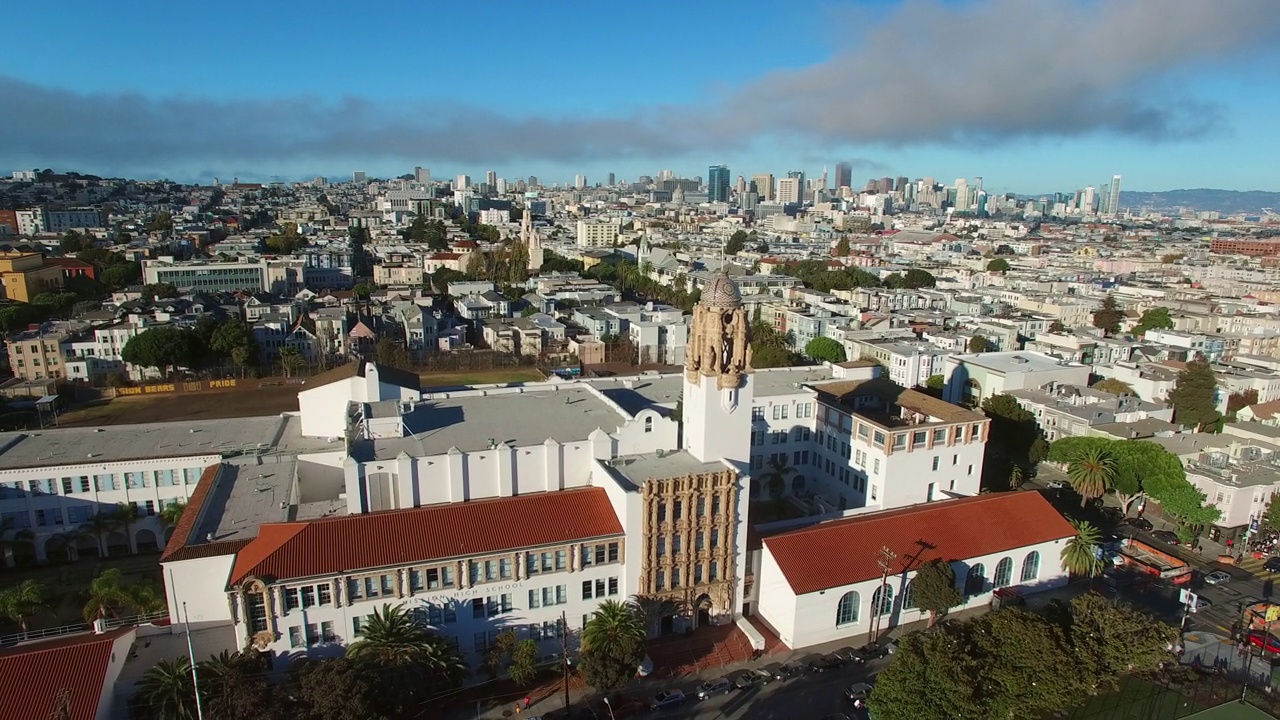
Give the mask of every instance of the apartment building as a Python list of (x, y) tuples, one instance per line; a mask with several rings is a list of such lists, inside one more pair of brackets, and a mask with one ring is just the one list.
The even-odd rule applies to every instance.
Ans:
[(70, 347), (66, 346), (74, 336), (68, 331), (39, 327), (10, 335), (5, 342), (10, 367), (15, 377), (25, 380), (63, 379), (69, 377), (65, 360)]
[(200, 292), (233, 292), (237, 291), (266, 292), (278, 295), (293, 296), (306, 287), (305, 279), (306, 259), (301, 257), (270, 259), (254, 259), (240, 258), (238, 262), (213, 262), (202, 260), (179, 261), (166, 257), (153, 260), (142, 260), (143, 282), (147, 284), (167, 283), (181, 289), (189, 289)]
[(944, 398), (950, 402), (976, 406), (988, 397), (1017, 390), (1042, 387), (1051, 383), (1068, 385), (1087, 386), (1091, 370), (1088, 366), (1076, 364), (1033, 351), (997, 352), (952, 355), (944, 359), (942, 373), (944, 377)]
[(0, 282), (3, 286), (5, 297), (11, 300), (22, 302), (29, 302), (39, 294), (56, 290), (64, 285), (64, 275), (61, 266), (46, 264), (42, 254), (25, 245), (0, 245)]
[(1008, 393), (1025, 409), (1033, 414), (1049, 442), (1065, 437), (1076, 437), (1106, 434), (1111, 428), (1102, 427), (1115, 424), (1132, 424), (1147, 420), (1158, 420), (1173, 426), (1173, 408), (1134, 397), (1117, 396), (1106, 392), (1081, 386), (1052, 383), (1040, 388), (1014, 390)]
[(614, 222), (579, 220), (576, 227), (576, 239), (578, 248), (612, 248), (617, 244), (619, 233), (619, 226)]

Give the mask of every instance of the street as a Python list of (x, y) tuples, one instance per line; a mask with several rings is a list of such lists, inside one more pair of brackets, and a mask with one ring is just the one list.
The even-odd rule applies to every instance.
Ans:
[[(692, 679), (686, 683), (676, 683), (673, 687), (682, 690), (689, 699), (680, 707), (654, 713), (652, 717), (664, 719), (723, 718), (762, 720), (819, 720), (833, 713), (843, 713), (857, 720), (858, 716), (851, 702), (843, 696), (843, 689), (855, 682), (873, 682), (875, 673), (887, 666), (892, 658), (870, 661), (865, 665), (849, 665), (823, 673), (810, 673), (783, 681), (776, 681), (765, 686), (733, 691), (727, 694), (702, 701), (696, 700), (696, 688), (704, 678)], [(770, 662), (767, 658), (750, 666), (758, 667)]]

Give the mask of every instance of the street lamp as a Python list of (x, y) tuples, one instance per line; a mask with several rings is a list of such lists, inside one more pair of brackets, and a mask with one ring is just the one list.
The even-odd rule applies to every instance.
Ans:
[(614, 716), (609, 698), (606, 695), (603, 699), (604, 704), (608, 707), (609, 710), (610, 720), (617, 720)]

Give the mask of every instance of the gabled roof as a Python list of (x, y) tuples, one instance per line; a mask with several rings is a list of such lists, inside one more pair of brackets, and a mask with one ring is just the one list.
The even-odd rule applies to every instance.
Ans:
[(380, 381), (413, 390), (421, 390), (421, 378), (415, 373), (375, 363), (367, 363), (363, 361), (354, 361), (345, 365), (339, 366), (311, 377), (304, 384), (303, 389), (308, 390), (337, 382), (344, 381), (353, 377), (365, 377), (367, 365), (375, 365)]
[(78, 635), (16, 647), (0, 653), (0, 704), (5, 718), (39, 718), (58, 717), (59, 695), (65, 691), (69, 696), (69, 720), (96, 720), (115, 641), (122, 636), (133, 631), (133, 627), (124, 627), (99, 635)]
[(274, 580), (304, 578), (491, 553), (622, 534), (622, 527), (603, 489), (587, 488), (446, 504), (411, 509), (355, 515), (302, 522), (263, 525), (257, 537), (240, 552), (229, 579), (232, 587), (251, 576)]
[(192, 538), (190, 537), (198, 521), (200, 515), (222, 467), (220, 463), (205, 468), (171, 536), (162, 553), (160, 561), (164, 562), (170, 560), (172, 555), (185, 546)]
[[(897, 556), (895, 572), (914, 568), (933, 559), (966, 560), (1075, 536), (1075, 529), (1037, 492), (995, 493), (928, 503), (830, 522), (765, 538), (764, 543), (797, 596), (879, 578), (882, 571), (878, 564), (880, 547), (888, 546)], [(1041, 561), (1057, 562), (1057, 557)]]

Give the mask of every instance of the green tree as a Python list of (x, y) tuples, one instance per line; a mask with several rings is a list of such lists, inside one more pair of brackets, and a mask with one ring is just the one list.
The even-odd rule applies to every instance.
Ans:
[(1106, 378), (1095, 383), (1092, 387), (1098, 390), (1121, 396), (1137, 396), (1131, 385), (1114, 378)]
[(498, 678), (507, 665), (517, 643), (517, 639), (514, 631), (508, 630), (497, 634), (486, 655), (483, 663), (485, 670), (489, 673), (491, 678)]
[(1216, 408), (1217, 379), (1208, 362), (1201, 356), (1187, 363), (1178, 376), (1174, 388), (1169, 395), (1169, 401), (1174, 410), (1174, 421), (1193, 428), (1197, 432), (1206, 431), (1216, 426), (1221, 417)]
[(988, 718), (1033, 718), (1050, 716), (1053, 712), (1077, 704), (1081, 695), (1082, 685), (1065, 632), (1043, 616), (1015, 608), (1007, 608), (986, 614), (968, 623), (968, 656), (977, 662), (983, 670), (975, 677), (977, 694)]
[(990, 396), (982, 402), (981, 409), (991, 421), (988, 446), (990, 451), (1015, 465), (1034, 467), (1044, 458), (1042, 434), (1033, 414), (1021, 406), (1013, 396), (1003, 393)]
[(838, 241), (832, 253), (834, 257), (845, 257), (849, 255), (851, 248), (849, 237), (841, 237)]
[(277, 695), (267, 684), (268, 670), (261, 654), (253, 651), (245, 653), (229, 653), (225, 651), (198, 664), (200, 692), (207, 716), (223, 720), (256, 720), (281, 717)]
[(744, 249), (748, 236), (744, 230), (739, 230), (734, 232), (726, 242), (724, 248), (724, 252), (728, 255), (736, 255)]
[(1053, 320), (1047, 328), (1047, 332), (1052, 333), (1063, 333), (1067, 331), (1067, 329), (1063, 323), (1059, 320)]
[(927, 271), (916, 268), (908, 269), (904, 276), (905, 287), (912, 289), (935, 287), (937, 281), (935, 276)]
[(986, 337), (979, 334), (974, 334), (968, 342), (967, 349), (968, 353), (980, 353), (987, 352), (990, 348), (990, 344)]
[(1002, 273), (1010, 271), (1011, 267), (1007, 260), (1000, 258), (995, 258), (988, 263), (986, 267), (988, 272), (1000, 272)]
[(412, 361), (403, 343), (389, 338), (382, 338), (377, 341), (374, 350), (375, 361), (380, 364), (399, 369), (412, 369)]
[(1160, 497), (1168, 498), (1177, 509), (1179, 502), (1178, 495), (1185, 489), (1194, 490), (1194, 486), (1186, 479), (1185, 470), (1179, 458), (1153, 442), (1141, 440), (1112, 441), (1106, 449), (1116, 458), (1117, 464), (1113, 489), (1126, 515), (1134, 503), (1144, 495), (1149, 495), (1161, 503)]
[(139, 263), (122, 263), (106, 267), (99, 276), (100, 281), (109, 288), (122, 288), (138, 281), (142, 277)]
[(180, 291), (171, 283), (156, 283), (144, 285), (141, 295), (147, 299), (171, 299), (180, 297)]
[(588, 684), (599, 691), (609, 691), (622, 686), (633, 678), (644, 654), (647, 635), (644, 618), (639, 607), (632, 603), (624, 603), (613, 600), (606, 600), (598, 606), (586, 623), (581, 634), (581, 664)]
[(362, 627), (359, 639), (347, 646), (347, 657), (375, 671), (381, 676), (387, 707), (400, 713), (415, 706), (431, 694), (430, 690), (454, 686), (464, 678), (468, 669), (451, 643), (431, 632), (426, 625), (409, 614), (403, 603), (393, 606), (383, 603)]
[(1094, 327), (1103, 330), (1105, 336), (1112, 336), (1119, 333), (1124, 314), (1122, 309), (1118, 305), (1113, 295), (1108, 294), (1104, 299), (1099, 309), (1092, 314), (1092, 323)]
[(1258, 403), (1258, 393), (1256, 389), (1249, 389), (1239, 393), (1233, 393), (1228, 396), (1227, 409), (1228, 414), (1233, 418), (1242, 409)]
[(147, 232), (161, 233), (166, 235), (172, 234), (174, 227), (173, 219), (171, 213), (164, 211), (160, 211), (151, 219), (147, 226)]
[(1166, 648), (1179, 638), (1178, 629), (1141, 612), (1127, 604), (1114, 602), (1094, 593), (1083, 593), (1071, 600), (1067, 633), (1075, 660), (1074, 666), (1080, 670), (1090, 692), (1105, 688), (1115, 689), (1119, 679), (1127, 673), (1152, 671), (1170, 659)]
[(891, 664), (877, 676), (875, 690), (867, 702), (875, 720), (920, 720), (924, 718), (945, 718), (949, 720), (988, 720), (977, 698), (975, 679), (984, 671), (978, 662), (966, 654), (963, 626), (944, 624), (931, 631), (910, 633), (902, 637)]
[(1022, 466), (1014, 464), (1011, 468), (1008, 479), (1008, 486), (1011, 491), (1015, 491), (1021, 488), (1026, 480), (1026, 473)]
[(1060, 561), (1063, 569), (1073, 575), (1087, 577), (1093, 577), (1101, 572), (1102, 564), (1095, 551), (1101, 542), (1101, 535), (1096, 527), (1084, 520), (1068, 519), (1076, 530), (1076, 534), (1065, 543), (1060, 553)]
[(306, 360), (296, 348), (292, 346), (286, 346), (279, 351), (277, 361), (286, 377), (293, 377), (305, 366)]
[(767, 469), (762, 478), (771, 498), (775, 500), (781, 500), (785, 493), (787, 480), (794, 471), (788, 464), (785, 453), (770, 458), (767, 463)]
[(1072, 486), (1081, 497), (1081, 507), (1086, 506), (1089, 501), (1101, 497), (1114, 485), (1117, 472), (1117, 461), (1107, 448), (1090, 448), (1076, 456), (1069, 464), (1067, 474)]
[(87, 623), (92, 623), (98, 619), (108, 617), (120, 617), (123, 612), (131, 603), (128, 588), (124, 585), (122, 574), (118, 568), (108, 568), (100, 573), (92, 580), (86, 593), (87, 599), (82, 613)]
[(940, 374), (935, 374), (928, 377), (925, 384), (925, 387), (931, 390), (935, 390), (939, 391), (943, 390), (945, 382), (944, 380), (944, 376)]
[(1146, 331), (1153, 329), (1172, 329), (1174, 326), (1174, 322), (1167, 307), (1154, 307), (1144, 312), (1139, 321), (1132, 331), (1133, 335), (1140, 337), (1144, 335)]
[(1270, 498), (1260, 521), (1261, 526), (1269, 531), (1280, 532), (1280, 505), (1275, 498), (1278, 496), (1273, 494)]
[(341, 657), (317, 661), (303, 660), (292, 664), (288, 671), (289, 698), (292, 702), (287, 717), (303, 720), (349, 720), (353, 718), (368, 718), (372, 720), (390, 720), (383, 708), (383, 685), (380, 678), (366, 666), (347, 658)]
[(511, 653), (511, 659), (508, 672), (513, 682), (522, 687), (530, 685), (537, 678), (538, 666), (537, 658), (538, 654), (537, 643), (531, 639), (525, 639), (516, 643)]
[(912, 594), (917, 608), (929, 612), (928, 626), (932, 627), (938, 618), (963, 602), (963, 596), (956, 587), (956, 578), (954, 569), (950, 562), (938, 558), (925, 563), (920, 566), (911, 582)]
[(31, 300), (31, 304), (42, 309), (49, 314), (65, 318), (70, 316), (71, 310), (80, 299), (75, 293), (63, 292), (45, 292), (36, 295)]
[(846, 361), (846, 355), (843, 345), (838, 341), (828, 337), (815, 337), (805, 345), (805, 354), (813, 359), (821, 362), (840, 363)]
[(158, 514), (163, 523), (169, 527), (175, 527), (179, 522), (187, 507), (186, 501), (176, 501), (168, 504), (163, 507)]
[(18, 623), (24, 635), (28, 632), (28, 619), (35, 615), (51, 611), (48, 588), (34, 579), (27, 579), (16, 585), (0, 591), (0, 615)]
[(156, 368), (162, 375), (167, 376), (179, 367), (192, 367), (199, 362), (203, 349), (193, 331), (170, 326), (148, 328), (127, 341), (121, 352), (121, 357), (125, 362), (139, 366)]
[(191, 720), (196, 718), (196, 699), (190, 659), (184, 656), (174, 660), (160, 659), (147, 671), (139, 682), (134, 703), (146, 707), (146, 717), (164, 720)]

